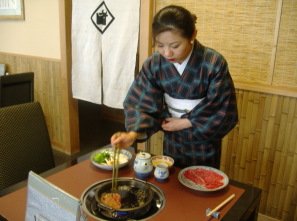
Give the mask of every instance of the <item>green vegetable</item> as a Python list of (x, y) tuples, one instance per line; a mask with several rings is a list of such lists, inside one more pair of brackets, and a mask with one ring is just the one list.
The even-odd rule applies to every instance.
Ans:
[(104, 160), (108, 159), (109, 161), (110, 157), (110, 154), (107, 152), (104, 151), (100, 153), (95, 155), (93, 158), (93, 160), (97, 163), (106, 163), (106, 161)]

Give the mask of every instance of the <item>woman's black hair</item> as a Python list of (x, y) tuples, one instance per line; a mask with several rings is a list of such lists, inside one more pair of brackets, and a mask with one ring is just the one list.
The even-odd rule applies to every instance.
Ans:
[(161, 33), (165, 31), (176, 31), (180, 32), (181, 36), (185, 37), (186, 38), (191, 39), (194, 32), (196, 28), (195, 26), (196, 20), (196, 16), (192, 14), (186, 9), (182, 7), (173, 5), (172, 5), (165, 7), (158, 12), (154, 17), (152, 25), (152, 29), (153, 39), (155, 40), (156, 36)]

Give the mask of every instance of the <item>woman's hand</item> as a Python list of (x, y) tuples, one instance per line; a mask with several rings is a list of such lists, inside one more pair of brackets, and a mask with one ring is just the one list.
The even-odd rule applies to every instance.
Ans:
[(163, 120), (162, 127), (164, 131), (177, 131), (185, 129), (192, 127), (192, 125), (190, 121), (186, 118), (166, 118), (164, 122)]
[(128, 132), (130, 133), (122, 132), (116, 132), (111, 138), (111, 145), (114, 146), (118, 145), (119, 143), (120, 149), (122, 149), (131, 146), (135, 141), (138, 135), (138, 133), (134, 132)]

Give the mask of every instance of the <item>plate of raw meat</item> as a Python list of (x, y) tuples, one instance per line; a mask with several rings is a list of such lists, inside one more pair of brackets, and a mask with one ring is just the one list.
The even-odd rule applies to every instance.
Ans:
[(185, 186), (187, 187), (195, 190), (208, 192), (215, 191), (222, 189), (228, 185), (229, 181), (229, 179), (226, 174), (219, 170), (211, 167), (203, 166), (193, 166), (185, 168), (179, 172), (178, 177), (179, 181)]

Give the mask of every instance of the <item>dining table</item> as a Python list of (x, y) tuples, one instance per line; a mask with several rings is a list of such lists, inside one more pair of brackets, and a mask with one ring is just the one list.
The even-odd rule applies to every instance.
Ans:
[[(149, 219), (140, 219), (143, 220), (161, 221), (168, 220), (174, 221), (187, 220), (209, 220), (237, 221), (251, 220), (256, 221), (260, 203), (261, 191), (259, 188), (229, 179), (228, 185), (222, 189), (215, 191), (201, 191), (190, 188), (181, 183), (178, 177), (181, 169), (173, 166), (170, 170), (169, 178), (163, 182), (158, 182), (152, 173), (145, 181), (157, 187), (162, 193), (164, 197), (164, 206), (154, 215), (149, 216)], [(82, 199), (83, 194), (92, 186), (100, 181), (112, 178), (112, 171), (99, 168), (93, 164), (90, 158), (91, 152), (54, 168), (40, 175), (50, 182), (77, 198)], [(3, 220), (13, 221), (24, 220), (26, 212), (27, 192), (27, 182), (25, 181), (0, 192), (0, 214)], [(132, 158), (128, 164), (124, 167), (119, 169), (118, 174), (119, 178), (125, 177), (130, 178), (137, 178), (133, 168), (136, 153), (132, 153)], [(213, 209), (233, 194), (235, 194), (234, 198), (219, 210), (219, 217), (206, 216), (206, 209)], [(85, 210), (88, 220), (108, 220), (90, 215)]]

